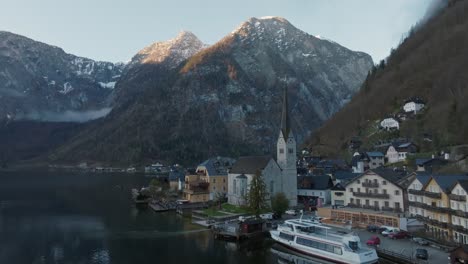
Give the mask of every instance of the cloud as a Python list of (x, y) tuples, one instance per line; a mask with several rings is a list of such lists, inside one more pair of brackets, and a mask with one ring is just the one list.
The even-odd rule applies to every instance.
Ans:
[(14, 119), (21, 120), (35, 120), (39, 121), (60, 122), (77, 122), (81, 123), (107, 116), (106, 115), (113, 109), (111, 108), (103, 108), (98, 110), (82, 111), (71, 111), (69, 110), (62, 113), (51, 112), (49, 111), (36, 112), (32, 112), (22, 115), (17, 115)]

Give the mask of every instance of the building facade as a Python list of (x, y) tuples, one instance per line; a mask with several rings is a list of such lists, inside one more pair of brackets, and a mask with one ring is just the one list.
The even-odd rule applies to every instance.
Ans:
[(451, 227), (453, 230), (453, 240), (461, 244), (468, 244), (468, 207), (467, 203), (468, 185), (468, 180), (462, 180), (457, 182), (451, 190), (451, 194), (449, 195), (451, 212), (452, 214), (452, 223)]
[[(453, 218), (454, 211), (452, 206), (457, 209), (459, 205), (459, 201), (451, 203), (450, 188), (459, 180), (466, 179), (468, 176), (464, 175), (435, 175), (425, 179), (426, 176), (419, 176), (409, 185), (408, 190), (409, 205), (410, 205), (409, 211), (411, 215), (415, 216), (425, 224), (425, 231), (430, 235), (435, 238), (448, 241), (452, 241), (454, 237), (454, 225), (453, 220), (457, 221), (455, 225), (460, 225), (459, 218)], [(459, 197), (451, 196), (455, 199)], [(460, 211), (460, 215), (463, 215)]]
[(397, 183), (397, 179), (392, 179), (379, 174), (372, 170), (368, 170), (363, 174), (350, 182), (345, 186), (347, 194), (345, 204), (351, 207), (356, 207), (381, 211), (400, 212), (400, 213), (404, 212), (404, 191), (406, 190)]

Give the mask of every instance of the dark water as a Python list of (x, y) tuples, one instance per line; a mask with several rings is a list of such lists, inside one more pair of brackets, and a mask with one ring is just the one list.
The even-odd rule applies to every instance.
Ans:
[(9, 173), (0, 173), (0, 264), (79, 263), (108, 264), (133, 263), (137, 264), (158, 263), (289, 263), (272, 252), (268, 241), (257, 241), (239, 247), (235, 244), (213, 240), (210, 232), (191, 224), (189, 219), (180, 217), (174, 213), (156, 213), (150, 210), (138, 210), (132, 203), (130, 197), (130, 188), (145, 186), (151, 179), (140, 175), (118, 174), (95, 174), (44, 172), (28, 173), (21, 172)]

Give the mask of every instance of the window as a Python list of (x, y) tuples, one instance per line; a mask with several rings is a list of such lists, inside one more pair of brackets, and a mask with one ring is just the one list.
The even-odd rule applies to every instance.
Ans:
[(384, 179), (382, 182), (383, 185), (386, 185), (387, 183)]
[(399, 202), (395, 202), (395, 209), (400, 208), (400, 203)]
[(284, 154), (284, 149), (283, 148), (279, 148), (281, 149), (279, 150), (280, 154)]
[(234, 178), (233, 183), (233, 188), (234, 186), (233, 190), (233, 193), (236, 194), (237, 194), (237, 182)]
[(378, 182), (378, 180), (376, 179), (374, 179), (374, 183), (377, 184)]
[(293, 148), (289, 148), (288, 150), (289, 154), (293, 154), (294, 152)]
[(354, 203), (354, 198), (350, 198), (350, 203)]
[(360, 193), (360, 188), (357, 188), (357, 192)]
[(216, 186), (213, 186), (213, 190), (216, 190)]
[(216, 179), (212, 179), (214, 180), (211, 182), (216, 183)]
[(366, 205), (370, 205), (370, 204), (369, 200), (366, 199), (365, 201)]
[(414, 197), (413, 199), (413, 195), (409, 195), (409, 200), (412, 201), (413, 201)]
[(374, 206), (377, 208), (379, 208), (379, 202), (378, 201), (374, 201)]
[(357, 181), (358, 185), (360, 182), (359, 178)]
[(387, 190), (385, 189), (381, 190), (383, 191), (383, 194), (387, 194)]
[(294, 240), (294, 236), (292, 235), (281, 232), (280, 233), (280, 238), (290, 241)]
[(356, 204), (358, 205), (362, 204), (360, 202), (360, 199), (356, 199)]
[(385, 207), (389, 207), (389, 202), (387, 201), (385, 201)]
[(223, 183), (227, 182), (226, 181), (225, 177), (224, 179), (223, 177)]
[(351, 191), (349, 192), (353, 192), (353, 188), (348, 189)]
[(378, 189), (374, 189), (374, 193), (377, 194), (378, 194)]
[(399, 195), (400, 194), (399, 190), (395, 190), (395, 195)]

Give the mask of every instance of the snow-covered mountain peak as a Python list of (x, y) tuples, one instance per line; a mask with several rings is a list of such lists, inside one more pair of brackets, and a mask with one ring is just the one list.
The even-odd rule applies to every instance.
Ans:
[(193, 32), (185, 31), (181, 31), (175, 38), (165, 41), (154, 43), (138, 52), (133, 58), (131, 64), (144, 64), (148, 63), (157, 64), (165, 62), (168, 62), (170, 68), (176, 67), (181, 62), (208, 46), (199, 40)]

